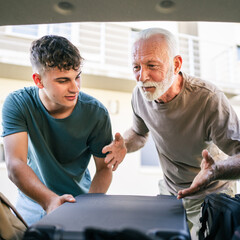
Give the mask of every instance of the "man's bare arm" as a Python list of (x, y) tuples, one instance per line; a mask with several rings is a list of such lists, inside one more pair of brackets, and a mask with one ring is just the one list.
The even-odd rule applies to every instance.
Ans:
[(75, 200), (72, 195), (66, 194), (62, 196), (59, 196), (46, 187), (39, 179), (32, 169), (27, 165), (28, 140), (27, 132), (20, 132), (4, 137), (3, 139), (8, 175), (10, 179), (21, 191), (34, 200), (40, 204), (47, 213), (50, 212), (63, 203), (67, 201), (74, 202)]
[(137, 134), (132, 128), (129, 128), (123, 135), (123, 136), (127, 150), (128, 153), (134, 152), (142, 148), (145, 144), (148, 138), (148, 134), (142, 135)]
[(202, 153), (203, 159), (201, 163), (201, 169), (197, 176), (194, 179), (190, 187), (186, 189), (180, 190), (178, 193), (178, 197), (179, 199), (193, 194), (206, 188), (210, 182), (217, 180), (236, 180), (240, 178), (240, 154), (233, 156), (227, 158), (227, 159), (215, 162), (206, 149)]
[(95, 162), (96, 168), (96, 172), (92, 181), (90, 188), (89, 193), (106, 193), (111, 183), (112, 179), (112, 171), (111, 169), (107, 167), (106, 163), (104, 162), (104, 158), (100, 158), (93, 156)]

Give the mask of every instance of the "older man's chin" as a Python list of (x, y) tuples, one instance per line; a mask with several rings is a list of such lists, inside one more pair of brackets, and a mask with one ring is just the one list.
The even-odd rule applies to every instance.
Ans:
[(156, 93), (157, 92), (152, 92), (154, 93), (147, 91), (142, 90), (144, 89), (140, 89), (140, 91), (143, 97), (148, 101), (153, 101), (158, 99), (159, 98)]

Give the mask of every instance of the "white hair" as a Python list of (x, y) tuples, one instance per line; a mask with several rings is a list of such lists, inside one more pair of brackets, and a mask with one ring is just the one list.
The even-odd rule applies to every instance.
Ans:
[(136, 36), (134, 43), (142, 39), (149, 39), (151, 36), (156, 35), (161, 35), (165, 39), (168, 46), (168, 48), (169, 56), (174, 57), (179, 54), (178, 46), (176, 38), (170, 31), (160, 28), (149, 28), (139, 32)]

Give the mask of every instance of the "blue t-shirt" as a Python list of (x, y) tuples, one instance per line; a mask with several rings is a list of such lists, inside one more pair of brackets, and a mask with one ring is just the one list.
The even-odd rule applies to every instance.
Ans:
[(41, 102), (39, 96), (38, 87), (29, 87), (11, 93), (5, 100), (2, 113), (3, 137), (18, 132), (28, 132), (28, 164), (33, 170), (41, 181), (50, 189), (59, 195), (66, 194), (71, 194), (74, 196), (88, 192), (91, 182), (91, 178), (87, 167), (90, 161), (91, 155), (102, 158), (106, 157), (102, 152), (102, 148), (112, 141), (112, 133), (109, 115), (105, 107), (96, 99), (80, 91), (77, 103), (71, 115), (63, 119), (56, 119), (49, 114)]

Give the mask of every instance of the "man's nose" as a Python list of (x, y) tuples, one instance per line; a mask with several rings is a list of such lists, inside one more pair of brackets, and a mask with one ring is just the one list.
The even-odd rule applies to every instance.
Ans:
[(78, 92), (80, 88), (80, 83), (77, 81), (73, 81), (72, 80), (71, 85), (69, 90), (72, 92)]
[(147, 80), (148, 76), (148, 71), (146, 69), (142, 68), (141, 68), (139, 72), (139, 76), (138, 81), (145, 82)]

